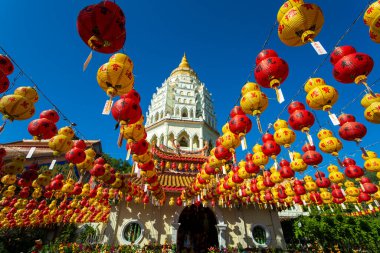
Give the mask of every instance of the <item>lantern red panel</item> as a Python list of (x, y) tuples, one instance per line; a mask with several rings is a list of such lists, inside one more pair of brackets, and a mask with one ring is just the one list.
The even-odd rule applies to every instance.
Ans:
[(124, 45), (126, 37), (125, 21), (125, 17), (120, 7), (111, 1), (103, 1), (98, 4), (88, 6), (81, 10), (77, 19), (77, 29), (80, 36), (85, 43), (92, 49), (98, 52), (110, 54), (119, 51)]

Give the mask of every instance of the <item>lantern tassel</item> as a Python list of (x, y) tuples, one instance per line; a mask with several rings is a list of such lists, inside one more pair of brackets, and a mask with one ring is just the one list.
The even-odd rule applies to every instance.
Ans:
[(343, 166), (343, 164), (339, 157), (337, 155), (336, 159), (337, 157), (337, 161), (340, 167), (342, 168)]
[(256, 120), (259, 132), (262, 134), (263, 134), (262, 128), (260, 120), (259, 115), (256, 115)]
[(369, 86), (367, 83), (368, 82), (363, 81), (361, 82), (366, 88), (366, 89), (371, 95), (372, 96), (375, 98), (376, 98), (376, 95), (373, 91)]
[(293, 152), (289, 149), (288, 150), (289, 157), (291, 161), (292, 163), (294, 159), (294, 155)]
[(310, 145), (313, 146), (314, 146), (313, 140), (311, 134), (310, 136), (309, 131), (305, 131), (305, 133), (307, 137), (307, 139)]

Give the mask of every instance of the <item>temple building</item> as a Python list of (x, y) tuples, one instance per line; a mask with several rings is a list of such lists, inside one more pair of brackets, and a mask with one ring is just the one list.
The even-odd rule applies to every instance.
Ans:
[[(231, 246), (246, 248), (285, 248), (284, 238), (277, 210), (271, 209), (262, 209), (257, 206), (252, 205), (233, 208), (224, 208), (217, 205), (195, 205), (191, 203), (176, 203), (177, 199), (186, 188), (191, 185), (202, 165), (206, 160), (209, 152), (219, 135), (216, 129), (216, 118), (210, 93), (192, 68), (184, 55), (178, 67), (173, 70), (170, 75), (157, 90), (153, 95), (146, 117), (147, 140), (151, 143), (151, 151), (154, 156), (159, 181), (166, 193), (166, 201), (163, 207), (154, 202), (145, 205), (138, 203), (122, 201), (112, 209), (109, 222), (104, 230), (104, 242), (112, 244), (125, 244), (144, 245), (150, 243), (167, 243), (176, 244), (178, 252), (206, 252), (210, 246), (224, 247)], [(141, 178), (136, 175), (132, 175), (130, 180), (137, 184), (144, 184)]]

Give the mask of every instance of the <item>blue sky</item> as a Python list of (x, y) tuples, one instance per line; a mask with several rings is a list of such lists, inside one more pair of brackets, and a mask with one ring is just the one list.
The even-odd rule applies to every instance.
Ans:
[[(134, 62), (135, 87), (142, 97), (141, 105), (144, 112), (147, 110), (151, 96), (179, 63), (185, 51), (189, 62), (212, 94), (220, 131), (237, 99), (258, 54), (276, 18), (277, 12), (283, 1), (231, 1), (221, 0), (168, 1), (141, 0), (139, 1), (117, 1), (126, 15), (127, 40), (125, 46), (125, 51)], [(96, 82), (96, 73), (100, 65), (106, 62), (110, 55), (95, 53), (86, 73), (82, 73), (82, 64), (91, 50), (81, 41), (76, 29), (76, 19), (79, 12), (83, 7), (98, 2), (89, 0), (75, 1), (24, 1), (4, 1), (0, 18), (2, 26), (0, 44), (33, 79), (43, 91), (64, 113), (69, 119), (77, 124), (77, 129), (88, 139), (102, 139), (103, 151), (117, 158), (124, 158), (126, 154), (125, 147), (118, 149), (116, 144), (118, 132), (114, 130), (115, 121), (111, 117), (100, 114), (107, 97)], [(275, 30), (270, 38), (267, 48), (272, 48), (289, 63), (290, 73), (282, 88), (286, 99), (290, 99), (310, 76), (313, 71), (322, 61), (324, 56), (318, 56), (310, 45), (299, 47), (289, 47), (281, 43)], [(328, 52), (366, 5), (368, 1), (348, 0), (314, 0), (322, 9), (325, 16), (325, 24), (318, 38)], [(361, 18), (339, 45), (353, 45), (359, 51), (370, 54), (375, 62), (375, 66), (369, 78), (369, 84), (379, 78), (380, 60), (379, 46), (369, 39), (368, 29)], [(364, 88), (353, 84), (342, 84), (335, 81), (332, 76), (332, 66), (327, 60), (315, 76), (323, 77), (327, 83), (337, 88), (340, 94), (339, 102), (334, 106), (333, 111), (339, 114), (341, 108), (358, 95)], [(8, 142), (31, 137), (27, 131), (27, 125), (31, 120), (9, 123), (0, 137), (0, 143)], [(365, 122), (359, 99), (343, 112), (355, 114), (358, 121), (366, 124), (369, 132), (362, 142), (364, 146), (380, 141), (377, 132), (379, 126)], [(262, 115), (263, 127), (276, 120), (276, 116), (286, 103), (280, 105), (274, 100), (275, 92), (265, 88), (264, 92), (271, 98), (269, 107)], [(247, 136), (248, 146), (252, 147), (260, 136), (254, 123), (253, 130)], [(345, 141), (341, 156), (358, 151), (357, 145)], [(35, 106), (38, 112), (52, 107), (42, 98)], [(328, 118), (326, 113), (317, 112), (320, 123), (330, 128), (326, 123)], [(22, 77), (17, 81), (16, 86), (32, 85), (27, 79)], [(297, 132), (298, 152), (305, 136)], [(305, 94), (303, 90), (296, 99), (305, 102)], [(315, 140), (318, 127), (317, 121), (312, 129)], [(281, 118), (286, 119), (290, 116), (285, 111)], [(324, 165), (330, 160), (331, 156), (325, 156)], [(66, 126), (62, 119), (58, 124), (59, 127)], [(363, 164), (362, 160), (356, 155), (359, 165)], [(377, 84), (373, 90), (380, 91)], [(376, 152), (380, 148), (372, 147)], [(10, 78), (17, 76), (17, 71)], [(283, 152), (285, 159), (288, 153)], [(334, 128), (337, 135), (338, 127)], [(241, 152), (239, 157), (245, 154)]]

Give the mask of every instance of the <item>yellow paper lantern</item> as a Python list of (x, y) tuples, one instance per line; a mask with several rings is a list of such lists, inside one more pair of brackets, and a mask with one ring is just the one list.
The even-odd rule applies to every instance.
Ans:
[(321, 129), (318, 133), (317, 137), (318, 137), (320, 141), (319, 144), (319, 148), (325, 153), (326, 153), (330, 154), (334, 156), (338, 156), (338, 152), (343, 148), (343, 146), (341, 142), (338, 138), (334, 137), (332, 132), (330, 130), (326, 129)]
[(307, 4), (306, 3), (296, 6), (294, 6), (290, 9), (284, 14), (279, 22), (278, 35), (281, 41), (285, 44), (289, 46), (300, 46), (305, 44), (311, 41), (318, 35), (321, 30), (324, 23), (324, 19), (322, 11), (318, 5), (312, 4)]
[(268, 99), (266, 95), (262, 92), (259, 90), (253, 90), (255, 91), (250, 91), (244, 94), (240, 101), (240, 105), (242, 109), (246, 114), (250, 114), (251, 115), (256, 116), (257, 123), (259, 131), (262, 132), (262, 129), (260, 121), (260, 116), (266, 109), (268, 105)]
[(370, 5), (366, 11), (364, 15), (363, 20), (366, 25), (370, 27), (369, 31), (371, 40), (372, 40), (377, 43), (380, 43), (380, 30), (379, 26), (380, 20), (380, 1), (376, 1)]
[[(114, 61), (112, 62), (108, 62), (102, 65), (99, 69), (97, 75), (97, 80), (100, 87), (106, 92), (108, 96), (113, 97), (119, 95), (119, 96), (128, 93), (133, 87), (134, 81), (134, 77), (130, 68), (130, 66), (123, 64), (119, 62)], [(114, 58), (120, 60), (120, 57)]]
[(303, 0), (288, 0), (290, 1), (286, 1), (280, 8), (277, 15), (277, 22), (280, 22), (284, 15), (292, 8), (298, 6), (305, 3), (304, 2)]
[(332, 107), (336, 102), (339, 96), (338, 92), (333, 86), (326, 85), (325, 81), (321, 78), (310, 78), (305, 85), (304, 88), (307, 93), (306, 102), (311, 109), (317, 110), (330, 111)]

